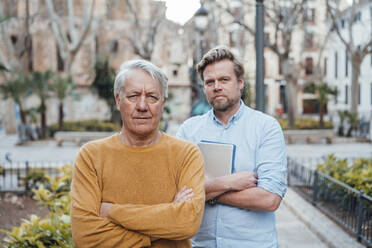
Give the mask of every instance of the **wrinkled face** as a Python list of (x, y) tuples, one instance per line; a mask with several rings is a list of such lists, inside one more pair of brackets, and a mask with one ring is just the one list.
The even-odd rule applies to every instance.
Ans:
[(235, 74), (234, 70), (233, 61), (227, 60), (222, 60), (209, 65), (205, 69), (203, 73), (204, 80), (203, 84), (203, 88), (208, 101), (212, 106), (215, 111), (224, 112), (233, 109), (236, 105), (240, 103), (241, 91), (244, 86), (244, 82), (242, 78), (238, 79)]
[(121, 91), (121, 98), (117, 94), (115, 97), (117, 108), (120, 111), (123, 123), (123, 131), (131, 133), (140, 136), (145, 136), (157, 131), (158, 127), (163, 111), (166, 99), (162, 97), (161, 85), (146, 72), (142, 70), (137, 69), (131, 71), (127, 77), (124, 85)]

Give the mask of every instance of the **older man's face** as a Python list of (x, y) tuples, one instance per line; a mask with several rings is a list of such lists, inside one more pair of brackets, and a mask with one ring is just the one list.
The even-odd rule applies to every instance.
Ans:
[(161, 86), (159, 82), (155, 81), (148, 73), (139, 69), (137, 69), (130, 72), (122, 89), (121, 98), (118, 96), (115, 97), (118, 111), (120, 111), (123, 122), (124, 132), (129, 132), (136, 135), (145, 136), (157, 131), (158, 127), (163, 111), (165, 103), (165, 100), (162, 96)]

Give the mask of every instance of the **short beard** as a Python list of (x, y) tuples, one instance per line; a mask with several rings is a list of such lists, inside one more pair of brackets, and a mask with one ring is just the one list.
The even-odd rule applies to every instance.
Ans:
[(210, 102), (210, 104), (213, 108), (216, 111), (221, 112), (225, 112), (231, 109), (238, 103), (240, 99), (227, 99), (227, 101), (225, 102)]

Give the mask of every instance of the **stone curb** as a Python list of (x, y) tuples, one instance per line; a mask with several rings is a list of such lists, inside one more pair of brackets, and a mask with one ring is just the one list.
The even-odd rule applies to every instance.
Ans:
[(349, 247), (361, 248), (365, 247), (357, 241), (355, 237), (351, 236), (311, 204), (304, 199), (297, 193), (292, 189), (288, 188), (285, 196), (283, 202), (291, 211), (294, 215), (298, 218), (316, 235), (330, 248)]

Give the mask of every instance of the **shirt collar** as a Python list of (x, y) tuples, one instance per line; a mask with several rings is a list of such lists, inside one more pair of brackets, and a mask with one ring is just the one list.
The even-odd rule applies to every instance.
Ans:
[(229, 120), (227, 125), (226, 126), (220, 121), (218, 119), (215, 115), (212, 107), (211, 111), (210, 109), (209, 115), (211, 119), (212, 119), (214, 123), (218, 125), (225, 126), (227, 128), (231, 126), (232, 124), (233, 123), (240, 119), (241, 116), (243, 115), (244, 109), (245, 104), (244, 103), (241, 99), (240, 102), (240, 106), (238, 110)]

